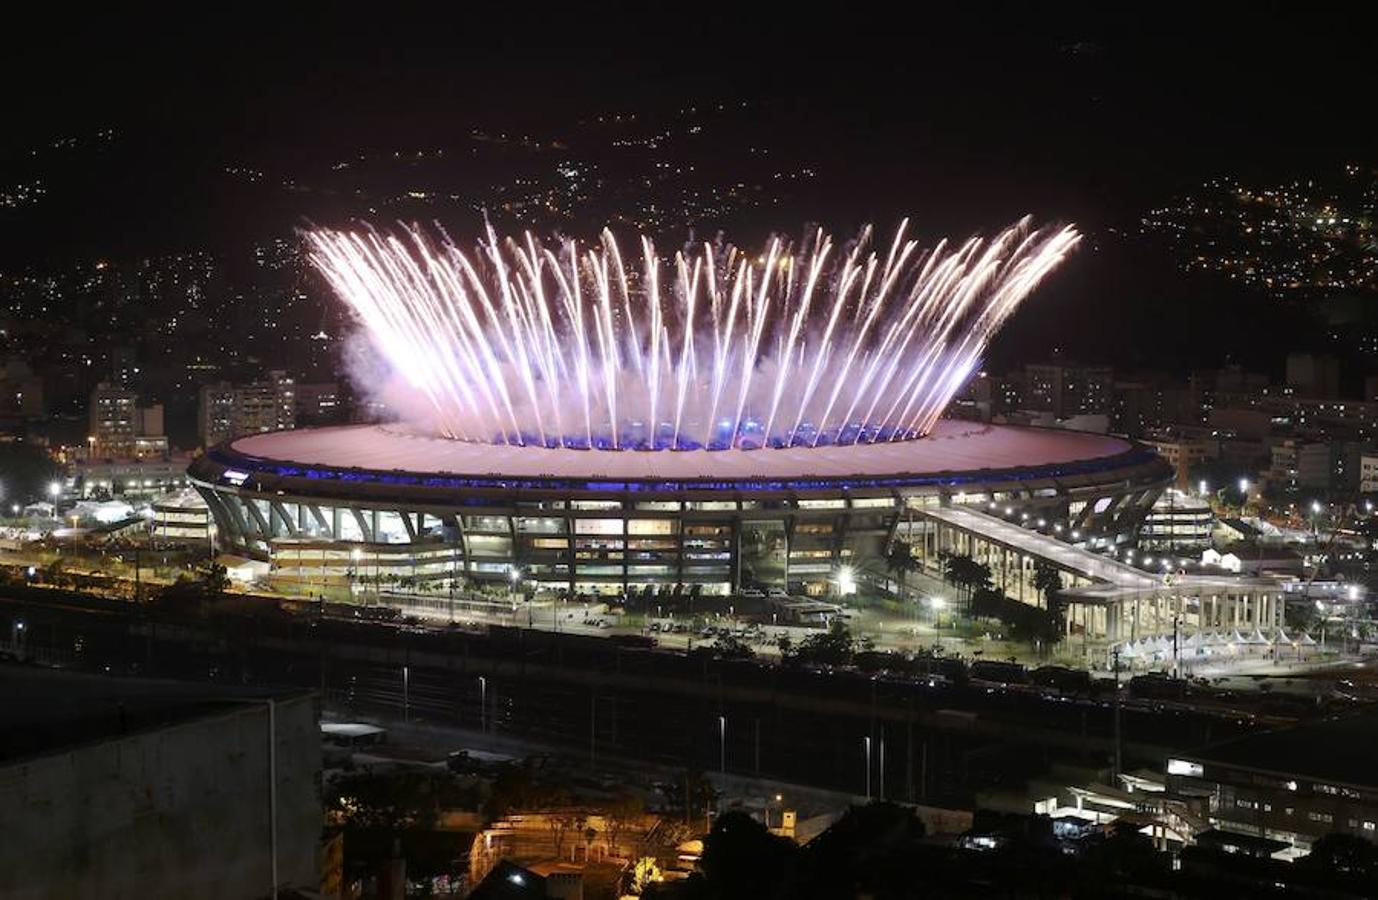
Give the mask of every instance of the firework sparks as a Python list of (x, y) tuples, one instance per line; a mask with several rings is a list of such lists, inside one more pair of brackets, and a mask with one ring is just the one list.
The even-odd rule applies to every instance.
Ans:
[(1027, 218), (994, 236), (921, 250), (903, 222), (887, 248), (874, 247), (870, 229), (842, 248), (820, 229), (795, 246), (776, 238), (757, 256), (730, 245), (704, 244), (662, 258), (648, 237), (639, 240), (639, 258), (627, 261), (610, 231), (594, 245), (544, 244), (531, 235), (503, 240), (491, 230), (470, 250), (416, 228), (393, 231), (314, 229), (305, 235), (313, 262), (352, 309), (384, 356), (429, 402), (436, 430), (450, 438), (514, 445), (607, 449), (706, 449), (815, 446), (910, 439), (927, 434), (976, 366), (990, 339), (1020, 303), (1081, 239), (1074, 228), (1033, 229)]

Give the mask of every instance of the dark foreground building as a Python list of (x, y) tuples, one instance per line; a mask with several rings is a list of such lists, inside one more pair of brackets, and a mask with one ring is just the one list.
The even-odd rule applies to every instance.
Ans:
[(168, 897), (247, 898), (268, 896), (273, 885), (314, 889), (321, 883), (318, 856), (322, 817), (319, 782), (321, 762), (315, 698), (309, 693), (286, 694), (139, 679), (116, 679), (10, 665), (0, 666), (0, 834), (0, 896), (7, 898), (70, 897), (133, 898)]
[(1378, 746), (1378, 714), (1367, 713), (1300, 724), (1294, 727), (1249, 735), (1168, 761), (1169, 791), (1206, 798), (1211, 823), (1220, 831), (1277, 841), (1296, 852), (1306, 852), (1322, 837), (1336, 832), (1378, 841), (1378, 768), (1374, 764), (1374, 751)]

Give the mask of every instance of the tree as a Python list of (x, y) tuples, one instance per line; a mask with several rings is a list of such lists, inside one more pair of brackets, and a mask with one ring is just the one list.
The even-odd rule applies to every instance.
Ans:
[(918, 562), (913, 555), (912, 547), (909, 543), (896, 540), (892, 542), (885, 558), (887, 570), (896, 577), (899, 587), (899, 594), (902, 600), (905, 595), (905, 582), (907, 573), (919, 570)]
[(60, 469), (43, 447), (20, 440), (0, 443), (0, 472), (4, 473), (3, 487), (6, 505), (12, 502), (21, 504), (34, 499), (47, 499), (49, 485), (60, 476)]
[(1323, 872), (1336, 872), (1362, 879), (1378, 880), (1378, 846), (1363, 838), (1345, 833), (1330, 833), (1318, 839), (1312, 846), (1311, 853), (1298, 864)]
[(644, 893), (651, 884), (662, 881), (662, 875), (655, 858), (649, 856), (638, 859), (634, 867), (630, 884), (631, 893), (638, 896)]
[(763, 824), (741, 811), (730, 811), (719, 817), (704, 842), (704, 851), (699, 863), (700, 875), (706, 896), (722, 898), (757, 898), (775, 895), (788, 878), (798, 851), (793, 841), (770, 833)]
[(717, 637), (710, 649), (717, 658), (728, 660), (750, 660), (755, 658), (755, 650), (745, 641), (735, 635), (725, 634)]
[(658, 785), (666, 809), (682, 811), (684, 821), (687, 823), (698, 816), (704, 815), (716, 801), (717, 793), (711, 781), (700, 770), (690, 769), (685, 771), (672, 783), (668, 782)]
[(975, 590), (991, 585), (992, 573), (988, 565), (976, 562), (971, 557), (959, 554), (948, 554), (943, 560), (945, 578), (951, 583), (963, 589), (969, 604)]
[(555, 811), (548, 814), (547, 821), (552, 836), (553, 854), (556, 858), (561, 858), (563, 845), (566, 838), (570, 831), (579, 831), (583, 829), (587, 821), (586, 816), (578, 811)]
[(1061, 572), (1051, 563), (1044, 559), (1039, 559), (1035, 562), (1033, 574), (1033, 586), (1045, 600), (1047, 608), (1052, 609), (1052, 600), (1054, 593), (1062, 588)]
[(884, 801), (860, 806), (853, 806), (836, 822), (803, 848), (795, 872), (795, 879), (784, 896), (817, 897), (899, 897), (940, 895), (918, 891), (922, 883), (916, 876), (915, 858), (921, 852), (926, 830), (922, 822), (911, 809)]
[(1084, 857), (1083, 876), (1103, 890), (1107, 886), (1121, 884), (1130, 879), (1140, 879), (1163, 870), (1167, 856), (1158, 852), (1149, 838), (1140, 832), (1138, 826), (1126, 821), (1119, 821), (1104, 839), (1089, 847)]
[(1047, 623), (1046, 634), (1039, 634), (1038, 639), (1047, 643), (1055, 643), (1060, 640), (1064, 632), (1064, 612), (1060, 592), (1062, 588), (1062, 579), (1060, 571), (1047, 560), (1040, 559), (1035, 562), (1033, 581), (1034, 586), (1044, 598), (1044, 605), (1047, 615)]
[(619, 842), (629, 829), (639, 821), (644, 813), (644, 803), (638, 795), (628, 790), (620, 790), (605, 807), (603, 816), (607, 826), (609, 849), (610, 854), (616, 855)]
[(981, 587), (974, 591), (970, 604), (970, 614), (974, 617), (1000, 618), (1004, 617), (1007, 599), (1000, 591), (987, 587)]
[(230, 583), (226, 567), (210, 560), (200, 571), (200, 585), (206, 597), (212, 599), (219, 597), (228, 589)]
[(811, 634), (803, 640), (788, 658), (792, 662), (821, 665), (842, 666), (851, 663), (856, 649), (855, 641), (845, 623), (835, 618), (827, 632)]
[(534, 810), (559, 806), (568, 801), (568, 792), (537, 780), (532, 762), (527, 760), (502, 766), (496, 774), (484, 809), (490, 818), (499, 818), (511, 811), (522, 810)]
[(393, 831), (432, 827), (438, 814), (435, 776), (429, 773), (407, 771), (385, 774), (364, 771), (339, 777), (329, 784), (325, 806), (331, 816), (346, 829), (382, 829)]
[(71, 582), (71, 578), (67, 571), (67, 558), (59, 555), (43, 570), (42, 580), (55, 587), (63, 587)]

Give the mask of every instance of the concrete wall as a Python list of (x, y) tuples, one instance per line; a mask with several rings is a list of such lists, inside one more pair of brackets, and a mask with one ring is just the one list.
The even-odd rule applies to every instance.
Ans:
[[(268, 713), (264, 702), (249, 701), (237, 706), (216, 705), (202, 718), (0, 767), (0, 897), (15, 898), (250, 898), (267, 896), (271, 886), (269, 822)], [(322, 821), (320, 790), (320, 745), (314, 696), (301, 696), (276, 704), (278, 862), (279, 884), (316, 888), (319, 879), (318, 852)]]

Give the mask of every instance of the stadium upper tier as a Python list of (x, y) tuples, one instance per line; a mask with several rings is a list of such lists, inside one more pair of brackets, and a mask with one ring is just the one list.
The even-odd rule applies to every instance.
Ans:
[(943, 420), (927, 438), (906, 441), (811, 448), (666, 452), (579, 450), (538, 447), (498, 447), (429, 436), (398, 426), (357, 426), (276, 432), (242, 438), (211, 452), (208, 459), (245, 475), (255, 474), (444, 487), (452, 479), (472, 485), (578, 487), (580, 482), (607, 489), (614, 484), (663, 485), (670, 490), (711, 489), (725, 482), (741, 482), (741, 486), (786, 484), (807, 490), (811, 483), (858, 482), (888, 487), (987, 480), (1000, 474), (1016, 479), (1067, 476), (1132, 465), (1152, 459), (1152, 452), (1115, 437), (1057, 430), (1020, 428)]

